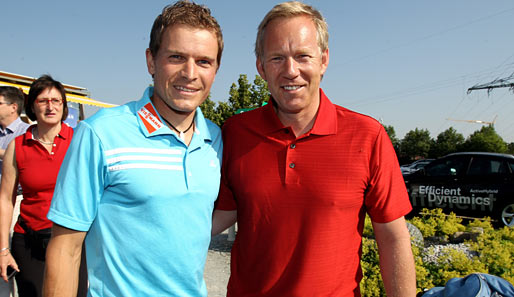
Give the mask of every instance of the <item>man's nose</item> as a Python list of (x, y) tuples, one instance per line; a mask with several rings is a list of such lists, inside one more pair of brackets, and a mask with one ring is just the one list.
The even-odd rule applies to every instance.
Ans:
[(197, 66), (194, 60), (189, 60), (184, 63), (182, 71), (182, 76), (188, 79), (188, 80), (192, 80), (196, 78), (197, 72)]
[(290, 77), (295, 77), (299, 75), (298, 64), (298, 62), (292, 57), (290, 57), (286, 59), (284, 65), (285, 69), (284, 69), (287, 76)]

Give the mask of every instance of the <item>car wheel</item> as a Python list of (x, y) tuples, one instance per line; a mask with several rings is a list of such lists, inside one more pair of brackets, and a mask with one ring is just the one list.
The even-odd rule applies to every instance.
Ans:
[(500, 220), (504, 225), (512, 228), (513, 226), (514, 228), (514, 204), (509, 204), (504, 207), (501, 212), (501, 216)]

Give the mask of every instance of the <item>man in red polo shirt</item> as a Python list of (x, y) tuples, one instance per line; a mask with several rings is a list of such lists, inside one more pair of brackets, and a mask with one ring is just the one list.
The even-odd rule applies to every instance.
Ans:
[(224, 145), (221, 188), (214, 216), (213, 234), (221, 231), (238, 219), (238, 233), (232, 249), (231, 275), (228, 286), (228, 296), (360, 296), (359, 283), (362, 277), (360, 262), (362, 232), (366, 213), (370, 214), (379, 248), (382, 275), (388, 296), (416, 296), (415, 271), (409, 236), (403, 217), (411, 208), (396, 156), (388, 136), (381, 124), (375, 120), (331, 103), (319, 86), (329, 62), (327, 25), (319, 12), (310, 6), (299, 2), (287, 2), (275, 6), (266, 16), (259, 26), (255, 50), (257, 58), (256, 65), (259, 73), (267, 82), (272, 97), (268, 105), (233, 117), (226, 122), (223, 129)]

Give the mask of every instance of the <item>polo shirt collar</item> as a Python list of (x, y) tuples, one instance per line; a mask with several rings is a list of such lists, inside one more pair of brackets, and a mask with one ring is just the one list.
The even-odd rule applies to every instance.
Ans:
[[(313, 127), (307, 134), (324, 135), (331, 135), (337, 133), (337, 111), (335, 106), (326, 96), (322, 89), (320, 87), (320, 104)], [(262, 122), (263, 124), (263, 130), (269, 132), (273, 132), (287, 128), (282, 123), (276, 114), (274, 106), (276, 105), (273, 98), (270, 98), (271, 104), (268, 104), (263, 107), (263, 112), (264, 118)]]
[[(69, 137), (71, 137), (73, 133), (73, 129), (67, 124), (63, 122), (61, 122), (61, 129), (59, 133), (55, 136), (65, 140)], [(37, 124), (34, 124), (27, 129), (25, 134), (24, 135), (24, 141), (37, 141), (34, 137), (33, 131), (37, 126)]]
[(58, 134), (57, 136), (65, 140), (70, 136), (72, 135), (71, 132), (72, 129), (67, 123), (61, 122), (61, 130)]
[(331, 135), (337, 133), (337, 113), (336, 108), (332, 102), (330, 101), (321, 88), (320, 89), (320, 104), (314, 125), (309, 134), (322, 135)]
[[(177, 135), (166, 125), (150, 99), (153, 94), (153, 87), (148, 87), (140, 100), (136, 102), (136, 114), (139, 125), (145, 137), (149, 137), (159, 135), (167, 135), (171, 134), (175, 136)], [(200, 136), (205, 140), (212, 140), (206, 121), (200, 108), (198, 107), (195, 114), (195, 134)]]

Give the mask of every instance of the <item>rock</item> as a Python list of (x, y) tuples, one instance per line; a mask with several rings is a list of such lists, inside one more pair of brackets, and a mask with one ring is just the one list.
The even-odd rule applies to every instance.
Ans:
[(415, 245), (418, 247), (422, 248), (424, 245), (424, 241), (423, 236), (420, 230), (414, 225), (408, 222), (406, 223), (411, 239), (411, 244)]
[(455, 232), (454, 234), (450, 236), (450, 242), (453, 243), (462, 243), (467, 240), (477, 241), (476, 240), (479, 234), (478, 233), (466, 232)]

